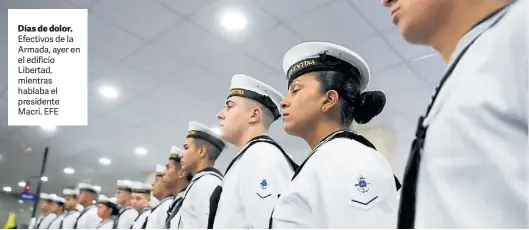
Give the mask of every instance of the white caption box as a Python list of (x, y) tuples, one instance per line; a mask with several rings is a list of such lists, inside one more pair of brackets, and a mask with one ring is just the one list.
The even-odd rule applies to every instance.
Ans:
[(42, 125), (65, 126), (87, 126), (87, 91), (88, 27), (87, 18), (88, 14), (86, 9), (8, 9), (8, 126), (35, 126)]

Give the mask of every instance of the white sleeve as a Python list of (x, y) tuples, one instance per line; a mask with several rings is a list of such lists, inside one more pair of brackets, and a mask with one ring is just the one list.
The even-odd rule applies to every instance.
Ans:
[(377, 161), (370, 158), (363, 158), (352, 155), (344, 157), (344, 154), (339, 154), (327, 153), (327, 158), (318, 162), (318, 170), (314, 174), (314, 182), (318, 191), (310, 192), (315, 194), (311, 203), (311, 210), (313, 210), (313, 217), (319, 220), (316, 226), (310, 226), (316, 228), (393, 228), (396, 226), (397, 205), (397, 194), (393, 174), (386, 169)]
[(216, 187), (222, 183), (220, 179), (212, 175), (205, 175), (196, 182), (191, 189), (190, 194), (186, 197), (185, 202), (191, 202), (189, 205), (193, 206), (194, 216), (188, 216), (187, 214), (183, 214), (182, 209), (180, 212), (182, 220), (179, 226), (188, 229), (206, 229), (207, 227), (209, 212), (209, 198)]
[(239, 186), (239, 194), (243, 208), (246, 223), (248, 223), (249, 228), (268, 229), (269, 219), (278, 197), (286, 188), (290, 182), (291, 177), (293, 173), (285, 158), (277, 147), (267, 143), (258, 143), (249, 148), (243, 157), (244, 163), (241, 167)]
[(120, 225), (116, 228), (121, 229), (130, 229), (131, 227), (134, 223), (134, 221), (138, 215), (138, 213), (137, 211), (133, 209), (129, 209), (123, 213), (119, 219), (118, 225)]
[(304, 177), (297, 177), (288, 188), (288, 193), (280, 197), (277, 205), (272, 216), (273, 220), (272, 225), (272, 229), (296, 229), (317, 228), (313, 222), (316, 221), (313, 217), (312, 208), (315, 208), (311, 205), (313, 196), (318, 186), (314, 181), (308, 181), (305, 179), (314, 177), (314, 172), (308, 167), (304, 167), (303, 170)]
[(101, 220), (100, 219), (97, 212), (97, 208), (92, 208), (84, 215), (89, 215), (89, 220), (86, 221), (86, 228), (89, 229), (96, 229), (98, 226)]
[(149, 216), (148, 222), (146, 228), (151, 229), (163, 229), (167, 218), (167, 212), (169, 208), (174, 200), (170, 200), (161, 204), (155, 211), (155, 215), (153, 215)]

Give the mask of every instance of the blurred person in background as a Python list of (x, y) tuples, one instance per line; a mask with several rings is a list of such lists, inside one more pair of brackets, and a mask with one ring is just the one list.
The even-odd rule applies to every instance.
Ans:
[(151, 209), (150, 213), (146, 220), (144, 229), (160, 229), (164, 227), (167, 216), (167, 212), (172, 203), (174, 196), (163, 182), (164, 171), (167, 168), (162, 165), (157, 165), (155, 177), (152, 183), (152, 192), (154, 197), (159, 200), (159, 203)]
[(52, 197), (53, 202), (52, 207), (52, 212), (56, 214), (56, 218), (54, 218), (47, 228), (48, 229), (61, 229), (61, 224), (65, 216), (64, 207), (65, 203), (65, 199), (61, 197), (54, 194)]
[(53, 197), (49, 194), (45, 193), (41, 193), (40, 195), (39, 204), (40, 215), (39, 216), (35, 222), (35, 225), (31, 228), (36, 229), (47, 229), (50, 224), (57, 216), (53, 211)]
[(152, 186), (144, 183), (138, 182), (133, 182), (132, 187), (132, 193), (131, 204), (134, 209), (139, 213), (134, 222), (131, 229), (141, 229), (145, 226), (145, 222), (150, 213), (151, 209), (149, 205), (151, 200), (151, 194)]
[(74, 225), (74, 229), (93, 229), (97, 228), (99, 221), (97, 206), (94, 204), (96, 200), (98, 194), (100, 190), (94, 186), (84, 183), (80, 183), (78, 186), (79, 195), (78, 196), (78, 201), (83, 207), (83, 209), (76, 220), (76, 222)]
[(65, 204), (64, 202), (65, 208), (65, 212), (64, 217), (61, 221), (59, 228), (62, 229), (73, 229), (76, 221), (80, 214), (79, 210), (77, 210), (78, 201), (77, 200), (77, 193), (75, 190), (71, 189), (63, 189), (63, 196), (65, 200)]
[(116, 198), (110, 198), (102, 194), (100, 194), (98, 199), (97, 210), (98, 217), (99, 217), (101, 221), (98, 221), (98, 224), (97, 229), (116, 229), (114, 223), (119, 213), (119, 208), (116, 201)]
[(129, 229), (133, 226), (134, 221), (138, 215), (138, 211), (137, 211), (131, 206), (132, 186), (132, 182), (125, 180), (117, 180), (117, 189), (115, 195), (117, 202), (119, 209), (120, 207), (119, 213), (114, 223), (114, 229)]
[(384, 0), (383, 4), (390, 9), (393, 21), (405, 39), (410, 43), (430, 46), (440, 54), (447, 65), (446, 69), (423, 116), (419, 118), (404, 177), (399, 216), (398, 228), (529, 228), (528, 192), (528, 93), (528, 14), (529, 0), (523, 0)]

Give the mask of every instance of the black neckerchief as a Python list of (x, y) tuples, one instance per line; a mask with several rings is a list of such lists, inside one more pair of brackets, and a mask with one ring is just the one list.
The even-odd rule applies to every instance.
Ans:
[[(293, 170), (295, 171), (300, 167), (293, 160), (284, 150), (280, 145), (267, 135), (261, 135), (253, 138), (243, 147), (230, 163), (225, 172), (225, 176), (234, 164), (236, 162), (240, 159), (251, 146), (257, 143), (267, 143), (272, 145), (276, 147), (283, 155)], [(210, 197), (210, 204), (207, 229), (212, 229), (214, 224), (214, 220), (217, 212), (218, 206), (222, 192), (222, 186), (217, 186)]]
[[(131, 225), (130, 229), (133, 229), (135, 223), (141, 216), (145, 211), (152, 210), (151, 207), (148, 206), (142, 210), (138, 213), (138, 215), (135, 219), (132, 226)], [(144, 225), (146, 221), (144, 219)], [(142, 226), (143, 228), (143, 223)]]
[[(151, 210), (151, 214), (162, 204), (167, 201), (175, 197), (172, 195), (170, 195), (166, 197), (159, 203), (154, 207)], [(150, 215), (146, 217), (144, 222), (141, 228), (142, 229), (146, 229), (146, 226)]]
[(178, 212), (182, 206), (185, 199), (187, 195), (190, 191), (193, 185), (201, 178), (206, 175), (210, 175), (215, 176), (221, 180), (222, 181), (223, 176), (221, 172), (214, 168), (210, 167), (209, 167), (200, 171), (195, 174), (196, 175), (203, 172), (214, 172), (209, 174), (205, 173), (196, 178), (193, 178), (184, 193), (180, 198), (175, 200), (171, 206), (170, 211), (166, 220), (165, 228), (170, 230), (171, 226), (171, 221)]
[[(425, 115), (419, 117), (414, 140), (413, 140), (404, 176), (399, 208), (398, 219), (398, 229), (414, 229), (416, 209), (416, 191), (421, 157), (421, 153), (423, 149), (427, 130), (428, 127), (424, 126), (424, 120), (429, 114), (445, 82), (449, 78), (459, 62), (466, 52), (483, 33), (484, 32), (496, 24), (504, 15), (504, 14), (499, 17), (490, 25), (475, 36), (458, 55), (449, 66), (439, 84), (436, 88), (429, 105), (428, 106)], [(507, 6), (497, 10), (478, 22), (469, 32), (483, 23), (488, 21), (498, 14), (506, 12), (504, 10), (508, 5)]]
[(78, 222), (81, 217), (89, 210), (94, 206), (92, 205), (91, 205), (87, 208), (83, 209), (83, 210), (78, 217), (77, 216), (76, 222), (74, 226), (74, 229), (77, 229)]
[(121, 209), (120, 212), (116, 218), (113, 224), (113, 229), (117, 229), (121, 215), (132, 208), (133, 207), (129, 206), (128, 207)]

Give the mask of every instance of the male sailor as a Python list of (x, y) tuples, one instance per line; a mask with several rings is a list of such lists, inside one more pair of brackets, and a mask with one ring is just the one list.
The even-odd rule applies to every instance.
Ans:
[(39, 197), (39, 204), (40, 214), (32, 228), (35, 229), (46, 229), (53, 220), (57, 216), (53, 211), (53, 197), (49, 194), (45, 193), (41, 193)]
[[(219, 194), (215, 194), (216, 198), (212, 196), (212, 202), (218, 201), (218, 207), (215, 213), (210, 213), (210, 228), (257, 228), (261, 229), (268, 228), (269, 218), (275, 203), (280, 195), (288, 185), (297, 166), (288, 154), (271, 138), (267, 134), (272, 123), (281, 117), (279, 104), (283, 98), (280, 92), (268, 85), (254, 78), (242, 74), (237, 74), (232, 78), (230, 90), (224, 108), (216, 115), (220, 122), (221, 137), (238, 148), (239, 152), (229, 165), (222, 186), (222, 190), (218, 188), (216, 193), (222, 191), (219, 200)], [(217, 204), (212, 203), (213, 210)]]
[(76, 229), (96, 229), (98, 225), (99, 221), (99, 217), (97, 213), (97, 208), (95, 204), (96, 199), (99, 192), (100, 192), (100, 188), (90, 185), (91, 184), (80, 183), (78, 186), (79, 195), (78, 196), (78, 201), (83, 207), (82, 211), (77, 218), (73, 228)]
[(52, 200), (52, 212), (56, 214), (56, 217), (52, 220), (47, 228), (48, 229), (60, 229), (60, 225), (64, 218), (66, 213), (64, 207), (65, 203), (65, 199), (61, 197), (54, 194), (53, 193)]
[(179, 208), (182, 200), (184, 192), (189, 184), (192, 176), (182, 168), (181, 163), (181, 159), (179, 155), (183, 151), (175, 146), (171, 146), (170, 155), (162, 180), (169, 192), (175, 196), (168, 209), (166, 214), (166, 218), (162, 224), (162, 228), (169, 227), (170, 221), (172, 219), (171, 215), (176, 215), (174, 214), (178, 213), (173, 211)]
[(180, 153), (182, 168), (193, 176), (191, 182), (183, 195), (179, 211), (178, 206), (174, 209), (167, 228), (182, 229), (186, 228), (191, 229), (205, 229), (207, 226), (209, 211), (209, 199), (214, 189), (222, 183), (223, 174), (213, 167), (217, 158), (218, 158), (226, 146), (224, 142), (220, 138), (212, 129), (192, 120), (189, 124), (188, 134), (184, 144), (184, 151)]
[(151, 209), (150, 214), (147, 218), (143, 228), (146, 229), (160, 229), (164, 227), (167, 217), (167, 213), (170, 207), (175, 196), (171, 193), (163, 182), (163, 177), (166, 167), (162, 165), (157, 165), (155, 177), (152, 183), (152, 190), (153, 196), (160, 202)]
[(134, 209), (140, 213), (136, 218), (133, 224), (132, 229), (142, 229), (146, 220), (150, 213), (151, 209), (150, 205), (150, 200), (152, 187), (151, 185), (139, 182), (133, 182), (132, 187), (132, 196), (131, 203)]
[(119, 214), (114, 222), (114, 229), (129, 229), (133, 226), (134, 221), (138, 215), (138, 211), (135, 210), (131, 205), (132, 186), (132, 182), (127, 180), (117, 180), (117, 189), (115, 194), (116, 200), (117, 198), (117, 203), (120, 208)]
[(78, 209), (76, 207), (78, 204), (77, 197), (77, 193), (75, 190), (71, 189), (63, 189), (62, 193), (65, 200), (64, 206), (65, 210), (64, 217), (61, 221), (60, 226), (59, 224), (59, 229), (73, 229), (76, 221), (80, 213)]
[(419, 119), (403, 182), (401, 195), (398, 228), (478, 229), (483, 228), (505, 229), (510, 228), (529, 228), (528, 169), (528, 98), (529, 20), (529, 0), (383, 0), (384, 5), (391, 9), (393, 21), (407, 42), (430, 46), (440, 54), (447, 67), (425, 111)]

